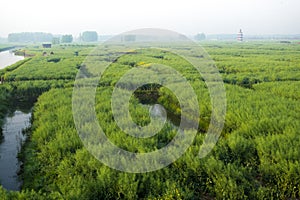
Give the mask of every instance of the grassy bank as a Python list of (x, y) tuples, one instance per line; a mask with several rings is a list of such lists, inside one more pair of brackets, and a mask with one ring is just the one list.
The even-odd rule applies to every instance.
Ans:
[(0, 100), (1, 104), (0, 105), (0, 143), (1, 141), (3, 136), (2, 134), (2, 130), (3, 120), (8, 110), (11, 95), (11, 91), (12, 91), (11, 87), (7, 87), (7, 86), (0, 85)]

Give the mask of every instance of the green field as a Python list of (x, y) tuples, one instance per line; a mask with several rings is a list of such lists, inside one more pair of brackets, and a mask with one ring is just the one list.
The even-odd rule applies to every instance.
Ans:
[[(128, 70), (140, 67), (151, 68), (154, 62), (171, 66), (183, 74), (190, 83), (198, 98), (201, 117), (197, 122), (199, 126), (195, 140), (180, 159), (166, 167), (157, 171), (144, 173), (127, 173), (109, 168), (93, 157), (84, 146), (77, 133), (72, 113), (72, 94), (75, 77), (83, 62), (94, 46), (82, 45), (57, 45), (50, 49), (43, 49), (37, 46), (26, 46), (23, 50), (34, 56), (21, 61), (0, 71), (0, 76), (4, 77), (5, 83), (0, 85), (0, 126), (9, 106), (9, 102), (16, 98), (25, 101), (29, 99), (36, 101), (33, 110), (32, 126), (27, 132), (29, 138), (23, 147), (19, 157), (24, 163), (21, 175), (23, 182), (22, 190), (18, 192), (8, 192), (0, 186), (0, 199), (216, 199), (300, 199), (300, 193), (300, 73), (300, 46), (297, 42), (289, 43), (263, 42), (206, 42), (200, 43), (214, 61), (223, 79), (226, 91), (227, 109), (224, 128), (216, 146), (205, 158), (199, 159), (198, 154), (210, 121), (212, 107), (208, 91), (204, 81), (190, 64), (174, 54), (157, 49), (140, 49), (128, 54), (123, 55), (108, 67), (98, 85), (96, 96), (97, 119), (109, 139), (118, 146), (131, 152), (147, 153), (161, 148), (170, 142), (176, 133), (176, 121), (182, 112), (177, 99), (167, 88), (152, 86), (137, 89), (137, 95), (130, 98), (130, 113), (135, 123), (145, 125), (149, 123), (148, 107), (140, 103), (142, 97), (163, 105), (173, 117), (167, 122), (159, 133), (151, 138), (143, 139), (132, 138), (122, 132), (114, 120), (111, 108), (111, 97), (115, 84)], [(103, 52), (103, 58), (110, 52)], [(85, 128), (92, 129), (88, 123)], [(94, 74), (93, 70), (86, 73)]]

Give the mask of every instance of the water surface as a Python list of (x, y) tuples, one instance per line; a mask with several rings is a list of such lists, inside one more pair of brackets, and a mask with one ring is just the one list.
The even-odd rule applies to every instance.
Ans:
[(19, 61), (24, 59), (24, 56), (18, 56), (13, 53), (12, 50), (8, 50), (6, 51), (0, 52), (0, 69), (2, 69), (15, 63)]
[(17, 110), (10, 116), (6, 116), (3, 127), (3, 134), (4, 138), (0, 144), (0, 182), (3, 187), (8, 190), (20, 190), (21, 182), (18, 176), (18, 172), (20, 168), (21, 163), (18, 159), (17, 156), (21, 149), (22, 144), (26, 138), (22, 133), (22, 129), (26, 128), (30, 126), (30, 121), (31, 113), (26, 113)]

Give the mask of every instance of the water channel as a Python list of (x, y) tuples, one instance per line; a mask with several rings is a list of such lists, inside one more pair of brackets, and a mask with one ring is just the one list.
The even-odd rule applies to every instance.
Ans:
[(14, 54), (13, 50), (8, 50), (0, 52), (0, 69), (2, 69), (19, 61), (24, 59), (24, 56), (19, 56), (15, 55), (15, 52)]
[(22, 132), (22, 130), (30, 126), (31, 111), (26, 112), (17, 110), (10, 114), (5, 117), (4, 125), (2, 126), (3, 136), (4, 136), (2, 141), (0, 144), (0, 182), (3, 187), (8, 190), (19, 190), (21, 185), (21, 181), (18, 176), (18, 171), (19, 173), (21, 163), (18, 158), (18, 153), (20, 152), (22, 145), (26, 138), (26, 137)]
[[(21, 163), (18, 157), (18, 153), (20, 152), (22, 145), (26, 138), (26, 136), (21, 131), (29, 126), (30, 126), (31, 110), (27, 105), (13, 105), (14, 108), (10, 108), (10, 111), (6, 115), (3, 126), (2, 127), (3, 137), (0, 143), (0, 183), (5, 189), (10, 190), (20, 190), (21, 185), (22, 183), (18, 176), (18, 173), (20, 169)], [(0, 70), (15, 63), (25, 58), (24, 57), (15, 55), (11, 49), (6, 51), (0, 52)]]

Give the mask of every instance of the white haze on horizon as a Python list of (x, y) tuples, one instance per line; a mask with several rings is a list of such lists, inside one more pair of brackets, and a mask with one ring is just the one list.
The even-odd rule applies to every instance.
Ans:
[(149, 1), (135, 0), (119, 0), (99, 1), (87, 0), (83, 1), (55, 0), (25, 0), (17, 0), (13, 1), (9, 0), (5, 0), (0, 3), (1, 7), (0, 18), (0, 37), (7, 37), (8, 34), (14, 32), (47, 32), (55, 34), (72, 34), (77, 37), (81, 31), (94, 30), (102, 35), (109, 34), (117, 34), (126, 31), (142, 28), (157, 28), (168, 29), (188, 35), (192, 35), (201, 32), (208, 34), (229, 34), (236, 33), (241, 28), (249, 35), (276, 34), (300, 34), (300, 28), (299, 24), (300, 14), (299, 10), (300, 6), (300, 0), (188, 0), (184, 1), (168, 0), (153, 0)]

